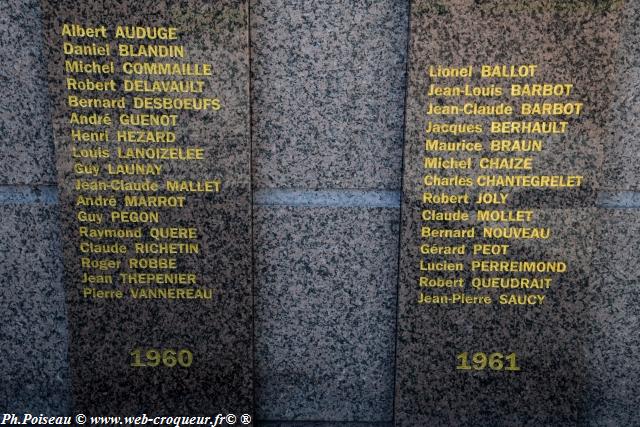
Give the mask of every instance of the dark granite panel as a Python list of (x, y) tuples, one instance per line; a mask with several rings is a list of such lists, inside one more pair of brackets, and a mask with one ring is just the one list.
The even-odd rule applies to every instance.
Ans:
[(640, 125), (637, 119), (640, 113), (640, 33), (638, 29), (640, 25), (640, 3), (633, 1), (620, 2), (624, 5), (621, 24), (618, 30), (620, 34), (620, 42), (615, 55), (616, 72), (609, 76), (611, 83), (614, 100), (611, 107), (611, 116), (606, 125), (605, 152), (603, 180), (601, 186), (607, 190), (636, 190), (640, 188), (640, 168), (637, 161), (637, 154), (640, 147)]
[(581, 424), (592, 426), (610, 426), (637, 425), (640, 419), (640, 368), (637, 362), (640, 357), (640, 340), (638, 333), (640, 326), (640, 278), (637, 271), (637, 261), (640, 248), (640, 212), (635, 209), (616, 210), (612, 209), (598, 209), (599, 221), (594, 242), (593, 259), (593, 272), (586, 293), (590, 296), (587, 300), (587, 339), (585, 344), (587, 388), (584, 398), (584, 412)]
[(256, 279), (255, 299), (256, 321), (256, 405), (258, 418), (266, 420), (390, 421), (392, 413), (397, 237), (397, 209), (260, 207), (255, 211)]
[(0, 216), (3, 220), (0, 224), (0, 300), (4, 303), (0, 314), (0, 342), (3, 350), (0, 354), (0, 410), (4, 413), (42, 413), (63, 415), (69, 411), (69, 379), (67, 353), (67, 325), (63, 286), (61, 282), (62, 268), (59, 253), (60, 249), (57, 210), (55, 206), (39, 205), (2, 205), (0, 209)]
[(55, 182), (55, 175), (53, 146), (49, 116), (49, 102), (46, 84), (46, 67), (42, 49), (42, 20), (39, 2), (35, 0), (9, 0), (0, 5), (0, 97), (3, 101), (0, 105), (0, 184), (38, 184)]
[(252, 3), (251, 13), (252, 37), (253, 142), (255, 147), (254, 174), (257, 188), (399, 188), (400, 179), (407, 17), (406, 4), (387, 0), (381, 1), (361, 0), (350, 2), (302, 2), (282, 0), (259, 0)]
[[(81, 3), (70, 1), (44, 1), (51, 95), (54, 103), (53, 120), (57, 159), (66, 290), (69, 307), (71, 372), (75, 411), (129, 415), (144, 412), (157, 415), (234, 414), (253, 413), (252, 367), (251, 246), (248, 11), (246, 1), (93, 1)], [(117, 25), (177, 28), (177, 40), (147, 38), (116, 38)], [(159, 190), (94, 189), (76, 186), (79, 180), (111, 183), (118, 179), (135, 183), (150, 182), (158, 184)], [(126, 107), (79, 108), (66, 102), (68, 96), (124, 99)], [(175, 114), (175, 121), (135, 127), (121, 121), (124, 114)], [(121, 140), (119, 131), (175, 131), (175, 141)], [(73, 112), (110, 113), (114, 124), (92, 126), (69, 124)], [(65, 59), (114, 64), (101, 74), (70, 71)], [(112, 54), (70, 54), (62, 49), (64, 43), (108, 45)], [(67, 85), (68, 78), (105, 82), (116, 87), (102, 92), (81, 91)], [(94, 39), (61, 33), (65, 22), (99, 28)], [(94, 132), (107, 131), (106, 141), (79, 141), (72, 137), (72, 129)], [(121, 212), (148, 212), (159, 217), (121, 222), (110, 215)], [(136, 71), (136, 64), (153, 63), (177, 64), (168, 75), (165, 71)], [(114, 205), (82, 204), (80, 197), (114, 197)], [(163, 98), (160, 105), (136, 105), (135, 98)], [(118, 174), (116, 166), (149, 165), (151, 167)], [(164, 46), (165, 53), (146, 54), (138, 46)], [(131, 264), (139, 259), (160, 259), (164, 264), (145, 266)], [(86, 230), (134, 232), (126, 236), (92, 234)], [(154, 148), (183, 150), (180, 158), (165, 157), (169, 152), (154, 152)], [(81, 212), (105, 216), (100, 224), (80, 217)], [(126, 196), (152, 196), (139, 206)], [(174, 353), (190, 351), (192, 362), (186, 355), (177, 366)], [(175, 101), (185, 102), (194, 97), (193, 108), (173, 106)], [(122, 55), (122, 46), (131, 45), (137, 55)], [(98, 295), (101, 290), (124, 293), (119, 297)], [(160, 364), (148, 350), (159, 350), (164, 356)], [(201, 109), (196, 106), (207, 99), (213, 107)], [(112, 261), (112, 265), (88, 264), (92, 261)], [(185, 182), (177, 189), (170, 188), (169, 182)], [(123, 245), (125, 249), (114, 254), (113, 245)], [(146, 250), (145, 244), (168, 245)], [(199, 161), (193, 153), (198, 149), (204, 150)], [(107, 38), (101, 33), (101, 25), (106, 26)], [(206, 65), (211, 65), (211, 75), (206, 75)], [(103, 150), (98, 156), (88, 149)], [(130, 156), (141, 148), (150, 150)], [(149, 297), (135, 296), (145, 290)], [(95, 176), (86, 172), (95, 166)], [(165, 205), (161, 200), (175, 200)]]
[[(613, 100), (611, 76), (616, 70), (613, 59), (619, 41), (620, 5), (609, 2), (513, 1), (485, 1), (455, 0), (438, 2), (417, 0), (411, 3), (411, 12), (402, 212), (395, 419), (398, 426), (441, 425), (575, 425), (579, 419), (587, 372), (583, 348), (590, 267), (595, 219), (595, 202), (602, 169), (606, 129)], [(567, 188), (538, 188), (534, 186), (484, 185), (484, 178), (501, 175), (580, 176), (580, 186)], [(490, 122), (566, 121), (567, 132), (500, 133)], [(484, 270), (473, 261), (537, 261), (566, 263), (566, 273), (529, 273), (497, 264)], [(518, 109), (524, 102), (584, 103), (583, 114), (569, 117), (547, 114), (527, 115)], [(460, 359), (478, 353), (515, 353), (519, 370), (509, 373), (500, 366), (461, 366)], [(511, 84), (572, 84), (570, 95), (516, 97), (511, 95)], [(492, 151), (490, 141), (496, 139), (541, 139), (542, 152)], [(535, 65), (533, 75), (510, 77), (480, 76), (482, 65), (505, 66)], [(485, 230), (502, 227), (549, 229), (549, 236), (532, 234), (531, 238), (504, 238), (485, 236)], [(478, 141), (482, 148), (472, 153), (428, 148), (426, 139), (437, 139), (449, 142)], [(523, 158), (532, 157), (532, 168), (504, 167), (483, 167), (480, 158)], [(513, 114), (470, 114), (460, 108), (465, 104), (514, 106)], [(431, 71), (430, 67), (473, 67), (472, 76), (446, 77)], [(551, 279), (548, 288), (509, 288), (519, 278)], [(508, 288), (475, 288), (473, 279), (508, 278)], [(475, 235), (444, 237), (431, 236), (422, 228), (477, 231)], [(435, 166), (426, 164), (425, 157), (468, 160), (468, 166)], [(422, 197), (423, 193), (467, 195), (468, 199), (450, 203)], [(473, 253), (474, 244), (508, 244), (507, 252)], [(466, 130), (457, 133), (436, 127), (440, 124), (482, 126), (482, 131)], [(464, 244), (464, 254), (428, 252), (433, 245), (440, 248)], [(470, 215), (466, 218), (438, 218), (430, 211)], [(480, 210), (499, 214), (495, 219), (479, 221)], [(478, 204), (475, 199), (481, 193), (495, 198), (488, 204)], [(426, 176), (448, 177), (453, 183), (431, 181)], [(474, 95), (454, 88), (483, 87)], [(504, 303), (526, 295), (521, 306)], [(454, 87), (450, 94), (433, 88)], [(519, 220), (508, 215), (525, 212)], [(459, 281), (444, 283), (445, 278)]]

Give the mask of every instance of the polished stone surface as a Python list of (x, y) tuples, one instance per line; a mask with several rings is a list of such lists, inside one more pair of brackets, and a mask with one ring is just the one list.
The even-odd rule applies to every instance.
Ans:
[[(65, 279), (69, 309), (70, 342), (69, 346), (74, 410), (100, 415), (117, 409), (122, 414), (154, 414), (253, 413), (252, 367), (251, 223), (248, 14), (246, 1), (93, 1), (79, 4), (71, 0), (45, 2), (46, 35), (58, 172)], [(69, 115), (74, 110), (67, 105), (64, 68), (61, 31), (64, 22), (81, 23), (88, 26), (107, 25), (113, 54), (111, 58), (97, 57), (98, 62), (115, 62), (117, 91), (100, 94), (102, 99), (125, 96), (127, 113), (175, 113), (178, 117), (175, 127), (150, 128), (175, 131), (176, 142), (122, 142), (115, 139), (116, 130), (139, 130), (119, 123), (119, 110), (111, 111), (115, 124), (104, 128), (111, 133), (108, 143), (70, 141)], [(161, 60), (212, 65), (213, 75), (203, 77), (203, 93), (133, 93), (123, 90), (123, 78), (168, 79), (152, 75), (135, 77), (119, 71), (125, 61), (145, 59), (118, 56), (115, 26), (125, 24), (178, 27), (179, 40), (163, 43), (185, 46), (185, 57)], [(107, 165), (132, 162), (119, 159), (116, 148), (156, 147), (203, 147), (205, 160), (136, 160), (163, 167), (161, 174), (125, 176), (109, 174)], [(184, 207), (125, 207), (125, 192), (115, 190), (102, 192), (75, 190), (76, 179), (151, 181), (161, 185), (157, 192), (130, 192), (137, 195), (185, 196)], [(143, 356), (148, 349), (179, 351), (186, 348), (194, 355), (190, 367), (133, 367), (133, 349), (141, 349)], [(218, 98), (222, 109), (135, 109), (132, 97)], [(196, 273), (196, 284), (128, 283), (121, 278), (120, 273)], [(165, 288), (191, 288), (213, 292), (204, 299), (136, 299), (132, 291), (138, 288), (155, 290)], [(220, 192), (184, 191), (171, 192), (165, 188), (165, 180), (220, 180)], [(79, 226), (94, 228), (141, 229), (141, 236), (118, 239), (81, 236)], [(192, 243), (198, 243), (197, 253), (139, 252), (137, 243)], [(157, 211), (160, 221), (122, 223), (109, 219), (112, 211)], [(177, 258), (177, 268), (137, 268), (127, 264), (129, 258)], [(151, 227), (197, 228), (195, 241), (179, 236), (153, 238)], [(78, 195), (116, 197), (116, 208), (77, 205)], [(82, 252), (81, 244), (127, 244), (126, 254)], [(72, 158), (72, 147), (109, 148), (109, 158)], [(79, 261), (84, 258), (121, 260), (122, 267), (107, 267), (105, 271), (83, 267)], [(83, 295), (86, 288), (124, 291), (123, 299), (88, 298)], [(80, 281), (84, 273), (110, 275), (114, 283), (97, 285)], [(105, 222), (100, 225), (84, 222), (76, 215), (81, 210), (105, 215)], [(101, 166), (96, 178), (77, 173), (76, 164)], [(148, 40), (127, 41), (132, 44), (155, 43)], [(174, 80), (198, 79), (173, 75)], [(89, 76), (107, 80), (110, 76)], [(83, 130), (97, 131), (90, 125)]]
[(45, 204), (33, 204), (27, 205), (8, 204), (0, 206), (0, 215), (3, 219), (0, 224), (0, 297), (4, 307), (0, 312), (0, 344), (3, 350), (0, 354), (0, 412), (29, 413), (68, 414), (70, 402), (69, 377), (67, 351), (67, 321), (63, 287), (61, 281), (62, 272), (57, 207)]
[(3, 101), (0, 105), (0, 184), (36, 184), (51, 183), (55, 181), (54, 153), (50, 120), (49, 101), (46, 82), (46, 63), (43, 52), (42, 18), (39, 0), (6, 0), (0, 7), (0, 97)]
[(637, 332), (640, 327), (640, 274), (637, 269), (637, 255), (640, 248), (640, 212), (636, 209), (598, 209), (598, 224), (595, 235), (592, 261), (593, 271), (587, 290), (589, 297), (585, 306), (587, 330), (584, 352), (586, 356), (586, 391), (583, 401), (583, 415), (580, 424), (592, 426), (636, 425), (640, 419), (640, 368), (636, 362), (640, 357), (640, 339)]
[(610, 118), (605, 124), (606, 133), (605, 144), (605, 154), (601, 187), (609, 191), (634, 190), (640, 189), (640, 170), (637, 159), (637, 154), (640, 149), (640, 125), (637, 118), (640, 113), (640, 33), (638, 29), (640, 22), (640, 3), (632, 1), (623, 1), (621, 25), (618, 29), (620, 36), (620, 41), (614, 54), (615, 72), (609, 76), (609, 87), (615, 98), (610, 106)]
[[(344, 421), (382, 421), (391, 419), (393, 395), (393, 339), (396, 265), (397, 237), (389, 227), (397, 227), (397, 209), (375, 209), (397, 206), (395, 194), (359, 194), (358, 189), (399, 189), (400, 175), (407, 24), (407, 5), (389, 1), (323, 2), (297, 2), (282, 0), (259, 0), (251, 3), (253, 172), (256, 203), (270, 205), (257, 207), (254, 221), (256, 260), (256, 411), (259, 419), (294, 420), (328, 420), (327, 425), (339, 425)], [(360, 290), (376, 297), (366, 302), (349, 302)], [(356, 223), (369, 216), (374, 229)], [(361, 276), (364, 269), (380, 272), (381, 276)], [(306, 297), (302, 287), (310, 286), (314, 293)], [(380, 251), (370, 252), (373, 245), (380, 245)]]
[(396, 1), (304, 2), (281, 0), (258, 0), (251, 3), (254, 175), (256, 188), (373, 188), (396, 189), (400, 187), (400, 174), (406, 51), (407, 5)]
[[(412, 1), (409, 52), (402, 236), (401, 240), (395, 420), (398, 426), (435, 425), (573, 425), (578, 421), (585, 384), (587, 356), (583, 352), (586, 306), (591, 296), (587, 292), (596, 215), (594, 205), (601, 175), (609, 107), (614, 98), (610, 90), (610, 76), (616, 71), (612, 57), (619, 42), (618, 27), (621, 15), (618, 8), (577, 2), (512, 2), (455, 0), (442, 2)], [(539, 99), (513, 99), (509, 93), (511, 83), (546, 83), (573, 83), (573, 94), (560, 99), (584, 103), (584, 112), (580, 117), (524, 116), (517, 111), (513, 116), (427, 115), (427, 104), (456, 105), (469, 101), (488, 105), (503, 102), (516, 106)], [(568, 121), (567, 133), (540, 137), (544, 145), (542, 153), (494, 153), (496, 157), (533, 157), (533, 170), (481, 170), (477, 163), (480, 156), (488, 157), (488, 139), (529, 138), (533, 135), (494, 134), (489, 131), (490, 121), (519, 121), (523, 120)], [(426, 169), (424, 163), (426, 137), (456, 142), (462, 139), (483, 141), (485, 151), (473, 154), (437, 152), (430, 155), (459, 158), (472, 157), (473, 169)], [(476, 179), (480, 175), (521, 175), (582, 175), (585, 181), (580, 188), (552, 189), (481, 187)], [(471, 260), (562, 261), (568, 265), (567, 273), (543, 274), (471, 271)], [(457, 355), (464, 352), (516, 353), (521, 371), (457, 370)], [(473, 289), (471, 277), (533, 277), (552, 277), (549, 290)], [(481, 236), (485, 226), (550, 227), (549, 239), (490, 239)], [(430, 84), (446, 86), (465, 85), (502, 87), (505, 94), (485, 97), (428, 96)], [(533, 220), (526, 223), (478, 223), (475, 212), (479, 209), (533, 210)], [(538, 65), (535, 78), (480, 78), (479, 65)], [(446, 295), (462, 292), (467, 295), (492, 297), (492, 304), (418, 304), (419, 294)], [(475, 228), (479, 237), (446, 239), (421, 238), (421, 226), (436, 228)], [(427, 134), (428, 123), (483, 124), (482, 134)], [(544, 294), (544, 304), (536, 306), (513, 306), (497, 304), (499, 294)], [(428, 76), (429, 65), (448, 67), (475, 66), (472, 78), (449, 78)], [(421, 221), (422, 209), (470, 212), (469, 221)], [(440, 204), (422, 203), (423, 192), (470, 194), (470, 203)], [(427, 243), (443, 245), (468, 244), (465, 255), (420, 255), (420, 245)], [(464, 278), (464, 289), (432, 289), (419, 287), (419, 278)], [(424, 175), (471, 177), (472, 187), (423, 185)], [(461, 273), (441, 271), (420, 272), (420, 261), (464, 262), (465, 270)], [(472, 255), (472, 243), (509, 244), (507, 255)], [(501, 192), (509, 195), (505, 205), (476, 205), (474, 201), (479, 192)]]
[(397, 209), (260, 207), (255, 210), (254, 227), (255, 238), (256, 382), (256, 409), (258, 420), (390, 421), (392, 413), (398, 213)]

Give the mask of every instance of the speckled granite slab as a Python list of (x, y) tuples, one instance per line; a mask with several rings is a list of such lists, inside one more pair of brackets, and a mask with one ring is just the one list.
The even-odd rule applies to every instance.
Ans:
[[(91, 414), (160, 414), (167, 415), (240, 414), (253, 412), (251, 276), (248, 9), (247, 1), (103, 1), (44, 1), (45, 33), (59, 186), (64, 265), (70, 332), (69, 352), (75, 412)], [(82, 183), (114, 180), (158, 183), (159, 190), (120, 190), (110, 184), (104, 189), (85, 188)], [(116, 26), (163, 27), (165, 32), (157, 38), (116, 38)], [(74, 107), (67, 96), (122, 100), (125, 107)], [(128, 114), (164, 115), (170, 118), (165, 122), (132, 125), (121, 119)], [(112, 123), (93, 124), (71, 123), (72, 113), (110, 115)], [(173, 154), (144, 154), (159, 158), (126, 158), (126, 149), (174, 149)], [(115, 198), (115, 206), (79, 205), (79, 196)], [(129, 223), (117, 219), (116, 212), (151, 212), (147, 219), (129, 216)], [(109, 132), (95, 140), (73, 137), (72, 131)], [(165, 263), (155, 267), (131, 263), (130, 259), (161, 258)], [(124, 196), (159, 196), (167, 199), (143, 199), (149, 206), (131, 204)], [(195, 274), (161, 284), (156, 274)], [(163, 141), (152, 141), (146, 131), (175, 132)], [(100, 230), (130, 230), (126, 237), (100, 236)], [(130, 174), (118, 174), (118, 165), (144, 165)], [(103, 214), (103, 223), (89, 222), (78, 213)], [(123, 141), (118, 131), (146, 132)], [(82, 258), (114, 262), (110, 265), (83, 264)], [(200, 64), (172, 67), (171, 75), (157, 70), (168, 64)], [(151, 274), (152, 284), (142, 276), (135, 276), (137, 283), (120, 274)], [(98, 295), (98, 291), (121, 291), (123, 297)], [(137, 105), (134, 98), (156, 98), (151, 104)], [(142, 251), (143, 244), (175, 244)], [(110, 253), (112, 245), (125, 245), (124, 253)], [(103, 91), (87, 90), (95, 82), (103, 82)], [(171, 39), (168, 28), (176, 28), (176, 39)], [(171, 188), (167, 181), (178, 181), (178, 188)], [(84, 65), (67, 63), (75, 60), (84, 61)], [(140, 296), (140, 289), (146, 289), (147, 298)]]
[(259, 420), (334, 421), (378, 421), (391, 419), (393, 399), (393, 362), (395, 307), (395, 288), (397, 273), (398, 218), (396, 209), (382, 208), (281, 207), (259, 206), (254, 211), (255, 266), (256, 406), (256, 414)]
[[(578, 422), (587, 371), (583, 350), (591, 250), (596, 215), (593, 206), (601, 175), (604, 144), (610, 140), (604, 125), (609, 120), (615, 64), (613, 58), (619, 42), (620, 2), (500, 1), (438, 1), (416, 0), (411, 4), (408, 82), (402, 211), (395, 418), (397, 426), (452, 425), (573, 425)], [(498, 175), (580, 176), (580, 185), (570, 188), (538, 188), (483, 184), (482, 177)], [(473, 261), (546, 261), (566, 263), (566, 272), (536, 274), (501, 270), (485, 271), (473, 268)], [(565, 133), (502, 134), (491, 131), (491, 122), (567, 122)], [(551, 278), (549, 288), (536, 289), (473, 288), (472, 278)], [(522, 103), (582, 103), (584, 110), (580, 115), (523, 114)], [(515, 354), (519, 370), (510, 372), (498, 364), (461, 364), (462, 353)], [(514, 97), (511, 84), (570, 84), (571, 93)], [(549, 230), (549, 236), (532, 239), (486, 237), (484, 228), (523, 227)], [(476, 115), (446, 111), (445, 106), (463, 106), (466, 102), (478, 105), (509, 105), (516, 108), (510, 115)], [(480, 76), (482, 65), (535, 66), (535, 71), (523, 77)], [(531, 169), (482, 169), (480, 158), (532, 158)], [(491, 151), (491, 140), (541, 140), (541, 151)], [(439, 150), (426, 144), (430, 138), (449, 142), (478, 141), (480, 150), (469, 152)], [(475, 236), (445, 238), (422, 235), (425, 226), (434, 229), (475, 229)], [(508, 222), (507, 218), (478, 219), (477, 211), (530, 212), (524, 222)], [(430, 123), (483, 126), (482, 133), (466, 130), (456, 135), (439, 130), (429, 133)], [(444, 168), (425, 164), (425, 157), (468, 160), (471, 167)], [(428, 70), (439, 67), (474, 67), (470, 76), (447, 77)], [(437, 87), (477, 87), (482, 95), (446, 94)], [(509, 245), (502, 252), (472, 253), (474, 244)], [(511, 305), (499, 303), (523, 296), (544, 297), (535, 304)], [(463, 254), (429, 253), (431, 247), (464, 246)], [(477, 298), (469, 303), (443, 302), (442, 296), (449, 297), (457, 293)], [(469, 218), (437, 218), (432, 211), (454, 214), (469, 213)], [(461, 279), (457, 284), (435, 286), (436, 280)], [(446, 177), (454, 183), (437, 183), (427, 176)], [(443, 202), (442, 194), (468, 196)], [(488, 197), (489, 204), (476, 204), (481, 193)], [(422, 295), (434, 297), (435, 302), (419, 303)], [(445, 269), (443, 262), (456, 269), (460, 264), (462, 271)], [(480, 297), (489, 297), (489, 303), (480, 304)], [(428, 263), (442, 263), (429, 271)]]
[(48, 120), (36, 120), (32, 118), (49, 117), (49, 111), (45, 61), (43, 55), (42, 32), (42, 19), (39, 0), (9, 0), (2, 3), (0, 17), (0, 38), (2, 42), (0, 53), (0, 97), (3, 101), (0, 105), (0, 128), (2, 135), (0, 142), (0, 183), (5, 184), (39, 184), (55, 182), (55, 173), (51, 124)]
[(61, 283), (62, 267), (60, 260), (60, 234), (58, 226), (58, 213), (56, 207), (48, 203), (16, 204), (0, 205), (0, 214), (3, 219), (0, 225), (0, 282), (0, 299), (3, 303), (3, 309), (0, 313), (1, 336), (3, 350), (0, 354), (0, 383), (0, 409), (5, 413), (47, 413), (61, 415), (69, 413), (69, 375), (67, 351), (67, 324), (63, 291)]
[(251, 2), (252, 96), (253, 109), (252, 122), (254, 149), (254, 184), (256, 188), (287, 188), (336, 189), (373, 188), (396, 189), (400, 187), (400, 178), (407, 25), (407, 2), (394, 0), (306, 1), (281, 0), (258, 0)]
[(637, 209), (598, 209), (598, 225), (595, 231), (592, 266), (588, 292), (590, 296), (585, 305), (586, 333), (585, 352), (587, 358), (586, 391), (583, 398), (584, 410), (579, 424), (587, 426), (625, 426), (638, 425), (640, 418), (640, 367), (637, 362), (640, 356), (640, 273), (637, 268), (637, 258), (640, 248), (640, 214)]
[(620, 34), (620, 43), (615, 53), (616, 72), (610, 77), (614, 83), (612, 90), (614, 97), (614, 101), (611, 107), (611, 119), (605, 123), (606, 131), (609, 136), (606, 140), (601, 188), (611, 191), (630, 190), (638, 191), (640, 187), (640, 164), (637, 160), (637, 156), (640, 149), (640, 121), (636, 120), (640, 112), (640, 33), (638, 29), (640, 25), (640, 3), (633, 1), (625, 1), (622, 16), (621, 24), (618, 30)]

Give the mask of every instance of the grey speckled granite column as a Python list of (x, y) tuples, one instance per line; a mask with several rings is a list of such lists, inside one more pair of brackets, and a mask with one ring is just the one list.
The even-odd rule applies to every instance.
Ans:
[(407, 24), (407, 3), (391, 0), (324, 1), (251, 0), (251, 11), (254, 186), (261, 192), (254, 216), (256, 263), (256, 409), (259, 420), (327, 420), (332, 426), (344, 421), (391, 421), (392, 412), (398, 208), (383, 208), (375, 201), (378, 190), (399, 190), (400, 175)]
[(312, 420), (377, 421), (390, 418), (392, 400), (396, 258), (398, 225), (397, 210), (380, 208), (336, 208), (260, 207), (255, 211), (256, 279), (255, 299), (256, 321), (256, 391), (257, 413), (264, 420)]
[(583, 398), (583, 412), (580, 424), (591, 426), (627, 426), (640, 424), (640, 369), (638, 364), (640, 348), (640, 276), (638, 272), (640, 243), (640, 174), (638, 154), (640, 150), (640, 41), (640, 3), (636, 1), (623, 1), (619, 46), (615, 54), (615, 71), (610, 77), (614, 84), (610, 118), (604, 125), (606, 133), (600, 203), (608, 209), (599, 209), (592, 259), (593, 268), (588, 291), (591, 297), (586, 308), (587, 322), (585, 347), (586, 361), (586, 392)]
[(49, 203), (0, 205), (0, 283), (0, 299), (2, 306), (0, 313), (0, 398), (0, 411), (17, 413), (26, 412), (64, 415), (69, 409), (69, 377), (67, 361), (67, 349), (66, 312), (61, 283), (62, 267), (59, 258), (60, 247), (57, 208)]
[(619, 3), (623, 4), (621, 22), (618, 30), (620, 34), (620, 42), (615, 54), (615, 72), (608, 76), (612, 83), (612, 92), (614, 96), (610, 117), (604, 125), (607, 137), (605, 141), (604, 152), (603, 175), (600, 188), (607, 191), (640, 190), (640, 164), (638, 157), (640, 146), (640, 85), (640, 2), (627, 0)]
[[(396, 401), (396, 425), (401, 426), (443, 425), (576, 425), (580, 417), (590, 355), (583, 352), (587, 313), (585, 309), (592, 299), (589, 288), (593, 233), (597, 223), (596, 197), (602, 172), (604, 145), (610, 141), (605, 127), (611, 111), (615, 53), (618, 46), (621, 8), (608, 2), (519, 1), (417, 0), (412, 2), (407, 113), (399, 296)], [(517, 107), (523, 102), (508, 96), (511, 83), (573, 83), (574, 94), (559, 102), (584, 101), (585, 111), (579, 118), (570, 118), (567, 134), (549, 136), (537, 134), (545, 146), (539, 154), (493, 153), (488, 150), (488, 139), (530, 138), (535, 135), (491, 135), (487, 129), (490, 121), (558, 120), (547, 115), (526, 118), (517, 111), (511, 116), (436, 115), (427, 116), (427, 105), (461, 105), (466, 102), (494, 105), (503, 102)], [(565, 261), (568, 267), (567, 274), (554, 275), (543, 304), (535, 307), (498, 305), (498, 295), (536, 293), (532, 290), (472, 289), (471, 277), (532, 277), (527, 273), (472, 272), (470, 260)], [(585, 183), (578, 189), (541, 189), (499, 186), (478, 187), (478, 175), (520, 175), (583, 175)], [(516, 353), (522, 371), (457, 370), (462, 352)], [(483, 228), (500, 226), (550, 227), (551, 235), (548, 240), (489, 239), (481, 235)], [(537, 64), (538, 71), (534, 78), (518, 79), (479, 78), (478, 66), (487, 64), (502, 65)], [(482, 208), (504, 210), (533, 209), (533, 219), (528, 225), (494, 221), (478, 222), (476, 211)], [(505, 95), (465, 96), (428, 95), (430, 84), (441, 86), (495, 86), (506, 88)], [(515, 157), (519, 155), (534, 158), (532, 171), (479, 169), (479, 157)], [(425, 140), (430, 137), (446, 141), (477, 140), (484, 144), (479, 153), (425, 151)], [(420, 293), (437, 296), (458, 293), (492, 298), (492, 304), (418, 303)], [(443, 132), (425, 133), (428, 122), (484, 124), (485, 131), (477, 135), (465, 131), (458, 135)], [(426, 169), (423, 158), (430, 155), (448, 158), (472, 158), (472, 169)], [(474, 225), (477, 238), (421, 239), (421, 226), (437, 229), (469, 229)], [(469, 221), (421, 221), (422, 209), (470, 212)], [(471, 78), (429, 77), (428, 66), (459, 67), (475, 66)], [(421, 243), (441, 246), (467, 244), (464, 256), (420, 255)], [(423, 191), (438, 194), (470, 194), (470, 203), (422, 204)], [(509, 243), (508, 256), (472, 255), (472, 243)], [(422, 185), (424, 175), (469, 177), (473, 186)], [(464, 288), (419, 288), (419, 278), (464, 278)], [(463, 262), (464, 272), (419, 271), (420, 261)], [(474, 196), (483, 191), (509, 194), (504, 206), (476, 206)], [(532, 96), (527, 102), (542, 102), (547, 100)]]
[(636, 205), (634, 209), (599, 209), (597, 213), (598, 221), (593, 247), (593, 268), (587, 291), (590, 296), (585, 307), (586, 339), (584, 352), (586, 357), (586, 392), (583, 398), (584, 411), (581, 415), (581, 425), (596, 426), (631, 426), (640, 424), (640, 366), (637, 362), (640, 358), (640, 277), (638, 258), (640, 251), (640, 211)]
[(49, 186), (55, 179), (48, 96), (46, 85), (46, 65), (43, 57), (41, 9), (38, 0), (6, 0), (0, 6), (0, 150), (0, 275), (0, 348), (0, 412), (23, 412), (65, 414), (69, 411), (69, 378), (67, 354), (67, 324), (61, 275), (59, 231), (57, 210), (55, 206), (55, 188)]
[(0, 96), (2, 100), (0, 104), (0, 184), (31, 184), (36, 185), (55, 182), (55, 174), (51, 128), (49, 117), (49, 101), (46, 83), (46, 63), (43, 54), (43, 37), (41, 9), (38, 0), (5, 0), (0, 7)]

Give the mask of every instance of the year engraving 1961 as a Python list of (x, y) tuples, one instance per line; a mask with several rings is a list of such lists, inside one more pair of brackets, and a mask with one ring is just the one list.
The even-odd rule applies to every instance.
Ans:
[(516, 353), (511, 353), (505, 356), (503, 353), (495, 352), (489, 354), (482, 352), (476, 352), (472, 354), (470, 363), (469, 352), (464, 352), (457, 355), (456, 358), (459, 362), (455, 369), (460, 370), (484, 370), (487, 368), (494, 371), (520, 371), (521, 369), (517, 362), (517, 357)]

